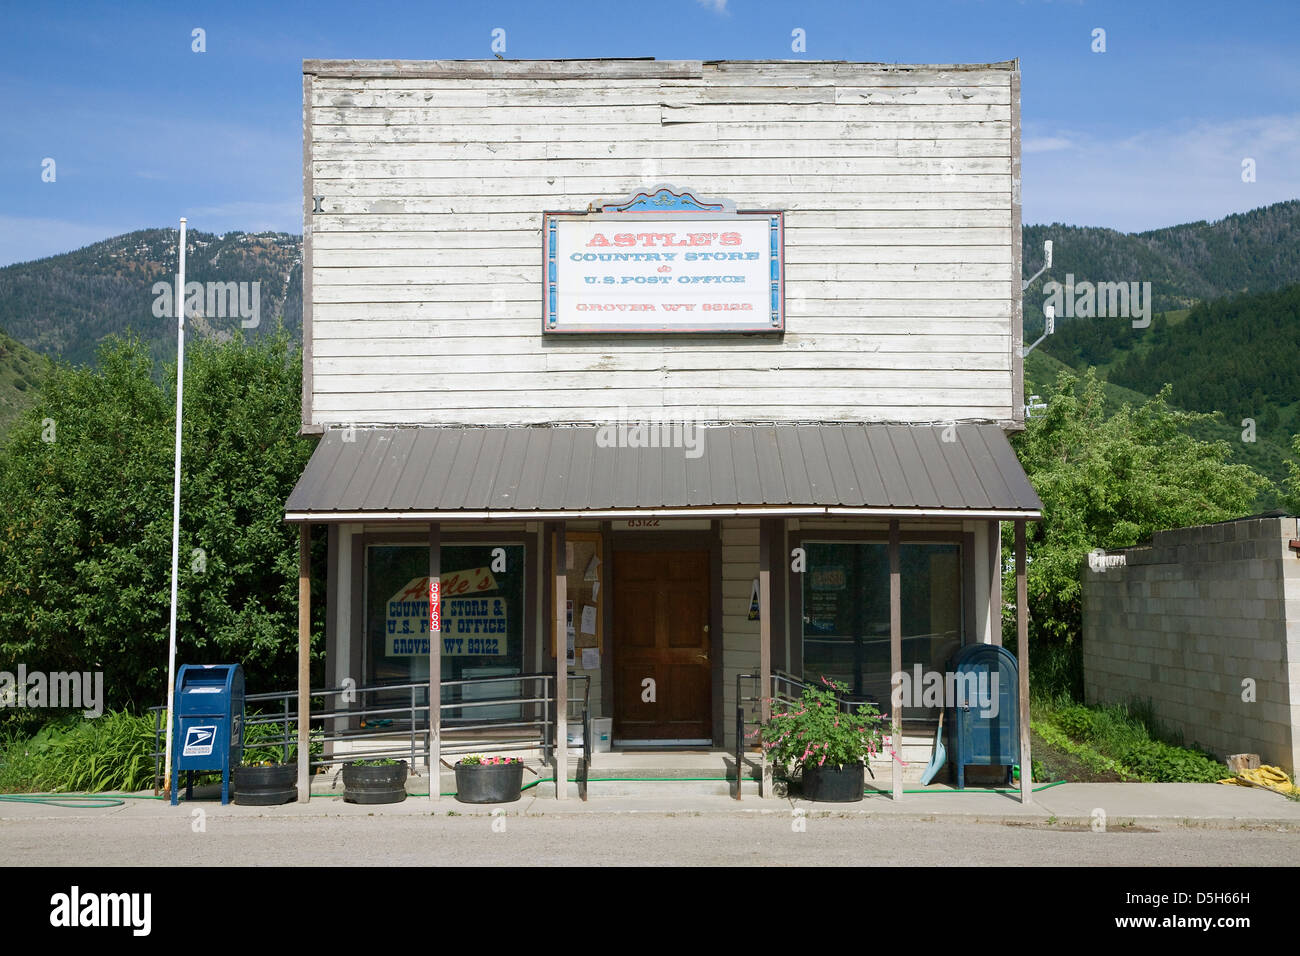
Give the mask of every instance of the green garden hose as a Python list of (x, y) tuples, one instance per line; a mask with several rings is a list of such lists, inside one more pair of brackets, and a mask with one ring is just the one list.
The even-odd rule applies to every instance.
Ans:
[[(610, 782), (614, 783), (635, 782), (729, 782), (731, 778), (725, 777), (663, 777), (641, 778), (621, 777), (623, 778), (589, 778), (587, 782)], [(930, 788), (908, 789), (901, 792), (906, 794), (927, 793), (984, 793), (1017, 794), (1021, 791), (1017, 789), (993, 789), (973, 788), (941, 790)], [(1032, 788), (1031, 792), (1038, 792), (1069, 782), (1063, 779)], [(553, 781), (536, 780), (521, 787), (521, 792), (536, 786), (543, 782)], [(868, 789), (863, 794), (877, 794), (886, 795), (889, 791)], [(410, 793), (411, 797), (427, 797), (429, 793)], [(441, 792), (439, 796), (455, 796), (455, 791)], [(576, 779), (570, 778), (568, 783), (578, 783)]]
[[(96, 794), (46, 794), (0, 795), (0, 802), (8, 802), (43, 805), (80, 809), (100, 809), (124, 806), (127, 799), (166, 800), (166, 795), (128, 794), (97, 795)], [(587, 783), (596, 782), (728, 782), (730, 777), (665, 777), (627, 778), (589, 778)], [(940, 790), (926, 788), (922, 789), (907, 789), (901, 792), (908, 794), (925, 793), (988, 793), (1011, 794), (1019, 793), (1019, 789), (1000, 789), (968, 788), (961, 790)], [(1032, 788), (1032, 792), (1038, 792), (1069, 782), (1063, 779)], [(546, 781), (537, 779), (521, 787), (521, 792), (533, 788)], [(867, 789), (864, 794), (888, 794), (883, 790)], [(428, 792), (407, 794), (412, 797), (428, 797)], [(456, 791), (440, 792), (440, 796), (456, 796)], [(577, 783), (577, 779), (569, 779), (568, 783)]]
[(124, 800), (117, 797), (70, 794), (47, 794), (43, 795), (30, 794), (26, 795), (0, 795), (0, 802), (7, 802), (44, 805), (68, 808), (85, 809), (102, 809), (126, 805)]

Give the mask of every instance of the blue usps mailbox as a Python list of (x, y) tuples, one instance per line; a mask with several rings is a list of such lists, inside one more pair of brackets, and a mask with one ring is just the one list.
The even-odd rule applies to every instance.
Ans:
[(958, 789), (965, 789), (965, 766), (1006, 766), (1007, 782), (1011, 783), (1012, 765), (1019, 763), (1019, 694), (1018, 661), (1005, 647), (988, 644), (971, 644), (961, 649), (948, 667), (956, 672), (956, 687), (965, 699), (954, 703), (954, 718), (949, 723)]
[[(182, 665), (178, 673), (175, 697), (171, 791), (171, 804), (178, 804), (180, 770), (186, 770), (192, 780), (192, 771), (222, 771), (222, 804), (229, 803), (231, 767), (238, 765), (242, 757), (242, 736), (245, 708), (245, 690), (242, 666), (237, 664), (224, 665)], [(187, 785), (187, 799), (192, 796), (192, 782)]]

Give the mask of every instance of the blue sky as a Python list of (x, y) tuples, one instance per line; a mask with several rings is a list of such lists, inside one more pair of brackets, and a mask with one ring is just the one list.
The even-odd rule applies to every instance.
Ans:
[[(581, 2), (257, 3), (38, 3), (4, 0), (0, 48), (0, 264), (55, 254), (131, 229), (174, 225), (185, 214), (195, 229), (301, 231), (301, 59), (306, 58), (489, 58), (492, 29), (506, 29), (507, 58), (651, 56), (661, 59), (794, 58), (933, 63), (1022, 60), (1024, 222), (1060, 222), (1138, 230), (1228, 214), (1300, 196), (1300, 8), (1296, 0), (1242, 3), (1174, 2), (962, 2), (767, 2), (760, 0), (686, 0)], [(806, 31), (807, 53), (791, 53), (791, 30)], [(206, 30), (206, 53), (191, 52), (191, 30)], [(1241, 162), (1255, 159), (1256, 182), (1242, 182)], [(55, 182), (42, 182), (42, 161), (55, 159)], [(1105, 30), (1106, 52), (1091, 51), (1096, 28)]]

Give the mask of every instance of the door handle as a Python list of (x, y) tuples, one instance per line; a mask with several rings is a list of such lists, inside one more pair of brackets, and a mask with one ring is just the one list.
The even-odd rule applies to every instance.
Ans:
[(709, 660), (709, 654), (698, 654), (695, 655), (697, 659), (707, 661)]

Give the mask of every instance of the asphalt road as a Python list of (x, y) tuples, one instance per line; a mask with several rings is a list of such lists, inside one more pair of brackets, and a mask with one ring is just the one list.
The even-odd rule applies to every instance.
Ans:
[(836, 865), (1058, 865), (1087, 866), (1238, 865), (1261, 866), (1292, 865), (1300, 853), (1300, 832), (1266, 828), (1225, 829), (1116, 827), (1103, 832), (1034, 823), (963, 823), (813, 815), (800, 821), (788, 815), (684, 815), (450, 816), (442, 809), (433, 815), (264, 817), (208, 815), (205, 832), (194, 832), (189, 814), (166, 818), (76, 814), (0, 820), (0, 853), (8, 867), (54, 865), (78, 866), (385, 865)]

